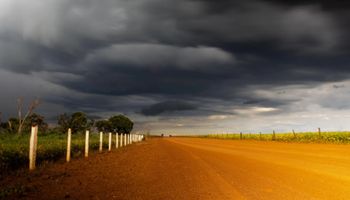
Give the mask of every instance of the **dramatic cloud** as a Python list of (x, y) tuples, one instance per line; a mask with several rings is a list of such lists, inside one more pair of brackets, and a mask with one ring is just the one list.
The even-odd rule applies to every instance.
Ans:
[(191, 110), (195, 110), (196, 108), (197, 107), (193, 105), (185, 102), (175, 101), (165, 101), (167, 102), (163, 102), (152, 105), (150, 107), (142, 109), (141, 112), (143, 115), (150, 116), (158, 115), (163, 113), (170, 112), (180, 111)]
[(0, 0), (0, 87), (2, 94), (0, 101), (0, 111), (7, 117), (14, 114), (15, 98), (22, 96), (28, 101), (39, 96), (44, 102), (39, 111), (51, 119), (63, 112), (82, 111), (103, 118), (115, 113), (123, 113), (133, 117), (137, 129), (167, 130), (176, 132), (247, 131), (261, 130), (268, 131), (273, 127), (288, 130), (294, 127), (306, 130), (320, 125), (311, 121), (325, 116), (336, 125), (325, 123), (330, 128), (341, 128), (338, 119), (328, 116), (345, 116), (345, 112), (350, 110), (348, 102), (349, 58), (350, 40), (346, 37), (349, 33), (350, 5), (345, 2), (329, 2), (313, 0), (302, 1), (249, 0), (243, 1), (171, 0), (138, 0), (134, 1), (116, 0), (49, 0), (42, 2), (31, 0)]
[(108, 63), (117, 67), (125, 65), (135, 67), (146, 68), (151, 69), (175, 67), (180, 69), (197, 70), (201, 71), (201, 68), (216, 68), (225, 65), (232, 65), (234, 61), (233, 55), (218, 48), (210, 47), (180, 47), (156, 44), (118, 44), (110, 47), (98, 50), (87, 56), (86, 61), (82, 67), (94, 65), (95, 66), (99, 63)]

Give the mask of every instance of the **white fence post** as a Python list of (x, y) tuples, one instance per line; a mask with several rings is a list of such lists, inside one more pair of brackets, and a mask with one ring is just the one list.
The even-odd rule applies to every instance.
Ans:
[(108, 151), (111, 151), (112, 143), (112, 134), (113, 133), (109, 132), (109, 142)]
[(34, 170), (36, 167), (36, 156), (37, 146), (37, 142), (38, 126), (32, 126), (31, 129), (30, 143), (29, 156), (29, 170)]
[(118, 138), (118, 133), (116, 133), (116, 139), (115, 144), (117, 149), (119, 146), (119, 145), (118, 141), (119, 143)]
[(71, 128), (68, 129), (67, 142), (67, 147), (66, 158), (66, 162), (70, 162), (71, 154)]
[(100, 141), (99, 146), (99, 152), (102, 152), (103, 148), (103, 132), (100, 132), (100, 139), (99, 143)]
[(89, 147), (89, 130), (86, 130), (85, 141), (85, 157), (88, 157)]
[(120, 134), (120, 139), (119, 144), (120, 142), (120, 147), (123, 147), (123, 136), (124, 135)]
[(124, 146), (128, 145), (127, 144), (127, 138), (126, 134), (122, 134), (124, 135)]

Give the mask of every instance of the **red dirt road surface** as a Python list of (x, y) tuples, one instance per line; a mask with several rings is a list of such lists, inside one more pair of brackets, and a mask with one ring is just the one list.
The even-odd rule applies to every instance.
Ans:
[(230, 199), (266, 199), (270, 200), (307, 199), (350, 199), (350, 146), (344, 145), (304, 144), (249, 141), (237, 141), (191, 138), (161, 138), (149, 140), (107, 153), (95, 154), (87, 159), (73, 160), (70, 164), (62, 163), (54, 164), (44, 167), (25, 177), (10, 177), (0, 183), (1, 187), (17, 184), (25, 185), (26, 194), (20, 198), (27, 199), (157, 199), (198, 199), (202, 200), (213, 199), (221, 200)]

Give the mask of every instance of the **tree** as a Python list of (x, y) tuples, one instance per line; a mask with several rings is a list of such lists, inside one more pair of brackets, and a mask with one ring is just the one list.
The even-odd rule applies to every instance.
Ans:
[(73, 133), (80, 132), (85, 131), (83, 130), (89, 129), (93, 126), (94, 122), (93, 120), (89, 119), (85, 113), (81, 112), (75, 112), (70, 116), (65, 113), (59, 116), (58, 121), (58, 125), (59, 125), (62, 132), (64, 132), (68, 130), (70, 127)]
[(66, 132), (71, 126), (71, 121), (70, 116), (69, 116), (65, 113), (60, 115), (59, 115), (58, 119), (58, 123), (60, 131), (62, 132)]
[(20, 134), (21, 134), (23, 129), (24, 123), (25, 123), (27, 118), (31, 115), (33, 111), (40, 103), (41, 102), (37, 99), (31, 102), (29, 106), (26, 114), (22, 118), (23, 102), (23, 98), (21, 97), (17, 99), (17, 103), (18, 121), (18, 126), (17, 133)]
[(9, 118), (8, 121), (8, 131), (12, 133), (13, 133), (18, 130), (19, 124), (19, 120), (16, 118)]
[(39, 132), (44, 133), (48, 130), (48, 124), (44, 121), (44, 117), (38, 114), (34, 113), (30, 115), (27, 120), (24, 124), (23, 129), (25, 132), (29, 132), (31, 130), (31, 126), (33, 126), (37, 125), (39, 130)]
[[(32, 113), (32, 114), (28, 116), (22, 125), (21, 131), (27, 133), (29, 133), (31, 129), (31, 126), (36, 125), (38, 126), (39, 130), (39, 132), (44, 133), (48, 130), (48, 124), (44, 121), (44, 117), (38, 114), (34, 113)], [(17, 118), (11, 117), (13, 118), (9, 118), (7, 123), (1, 123), (0, 126), (1, 128), (6, 130), (10, 133), (12, 133), (16, 132), (19, 128), (20, 124), (20, 120)]]
[(106, 120), (99, 120), (101, 121), (97, 121), (95, 124), (96, 129), (97, 128), (99, 132), (108, 132), (113, 131), (111, 127), (111, 125), (110, 121)]
[(109, 121), (111, 125), (111, 129), (115, 132), (119, 133), (124, 133), (128, 134), (132, 131), (133, 127), (133, 122), (127, 117), (123, 115), (118, 115), (110, 118)]

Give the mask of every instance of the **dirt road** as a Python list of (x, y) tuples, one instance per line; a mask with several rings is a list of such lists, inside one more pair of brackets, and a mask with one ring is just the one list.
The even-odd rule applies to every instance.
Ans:
[(61, 163), (47, 166), (25, 177), (10, 177), (0, 183), (0, 187), (8, 187), (12, 185), (22, 185), (27, 193), (21, 198), (28, 199), (153, 199), (198, 199), (202, 200), (213, 199), (308, 199), (350, 199), (350, 146), (342, 145), (300, 144), (269, 142), (241, 141), (234, 141), (192, 138), (165, 138), (161, 139), (153, 139), (108, 153), (96, 154), (86, 159), (75, 160), (69, 164)]

